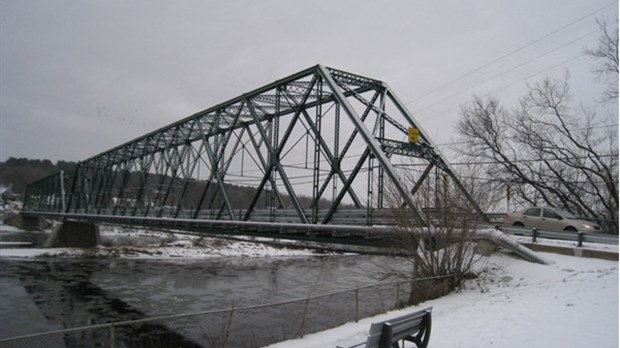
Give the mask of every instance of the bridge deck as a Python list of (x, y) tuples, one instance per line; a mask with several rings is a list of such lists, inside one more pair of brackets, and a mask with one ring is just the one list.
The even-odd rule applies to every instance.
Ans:
[[(293, 222), (291, 213), (284, 211), (273, 216), (275, 221), (269, 221), (269, 215), (260, 215), (263, 221), (247, 221), (224, 219), (209, 219), (209, 213), (205, 212), (202, 218), (194, 219), (163, 217), (128, 216), (116, 215), (76, 213), (30, 212), (25, 211), (21, 214), (28, 216), (42, 216), (57, 219), (66, 219), (142, 227), (179, 229), (184, 233), (202, 235), (208, 234), (229, 235), (241, 235), (321, 241), (326, 241), (338, 243), (365, 245), (376, 245), (387, 238), (396, 231), (393, 223), (371, 226), (353, 223), (366, 221), (366, 217), (360, 213), (350, 212), (342, 215), (343, 224), (308, 224)], [(384, 222), (388, 222), (388, 218), (383, 218)], [(244, 210), (237, 212), (242, 215)], [(345, 221), (348, 215), (350, 220)], [(256, 212), (260, 214), (265, 212)]]

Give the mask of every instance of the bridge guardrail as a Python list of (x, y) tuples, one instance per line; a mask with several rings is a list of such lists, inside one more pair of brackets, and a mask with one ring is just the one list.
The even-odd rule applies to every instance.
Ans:
[(497, 226), (498, 229), (507, 234), (518, 235), (530, 237), (535, 241), (536, 238), (543, 238), (556, 240), (573, 241), (579, 245), (584, 242), (596, 243), (612, 245), (618, 245), (619, 241), (618, 236), (614, 235), (599, 233), (572, 232), (570, 231), (552, 231), (536, 229), (532, 229), (523, 227), (505, 226)]
[[(376, 237), (381, 234), (390, 233), (395, 222), (387, 210), (372, 210), (371, 215), (372, 225), (367, 225), (369, 218), (365, 214), (367, 210), (348, 210), (344, 209), (334, 214), (336, 224), (309, 224), (293, 223), (287, 219), (295, 211), (289, 210), (280, 210), (272, 215), (273, 221), (269, 221), (269, 210), (257, 210), (253, 215), (255, 221), (248, 221), (224, 219), (214, 220), (210, 219), (212, 211), (206, 210), (196, 219), (173, 218), (144, 216), (111, 215), (112, 211), (102, 209), (95, 214), (87, 214), (84, 210), (71, 213), (40, 212), (34, 211), (21, 211), (26, 215), (37, 215), (55, 218), (71, 218), (99, 222), (147, 226), (158, 224), (162, 227), (200, 229), (229, 229), (244, 228), (265, 233), (270, 230), (281, 236), (287, 232), (294, 234), (304, 233), (321, 234), (325, 237), (333, 236), (354, 236), (363, 238)], [(486, 214), (491, 224), (483, 224), (479, 227), (494, 227), (508, 234), (568, 241), (598, 243), (612, 245), (619, 245), (618, 236), (605, 233), (582, 233), (566, 231), (557, 231), (537, 230), (536, 235), (529, 228), (501, 225), (504, 214)], [(246, 210), (235, 210), (235, 215), (243, 215)]]

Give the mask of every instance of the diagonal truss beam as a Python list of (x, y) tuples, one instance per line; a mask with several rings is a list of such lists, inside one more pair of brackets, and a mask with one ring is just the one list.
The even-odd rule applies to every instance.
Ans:
[[(363, 212), (370, 224), (373, 212), (383, 210), (384, 176), (392, 183), (404, 205), (410, 209), (413, 217), (420, 224), (427, 224), (422, 207), (416, 206), (414, 198), (434, 167), (451, 176), (453, 184), (482, 216), (482, 211), (461, 183), (452, 168), (390, 87), (381, 81), (320, 65), (316, 65), (185, 118), (81, 162), (74, 173), (68, 173), (61, 181), (68, 192), (58, 199), (58, 178), (38, 182), (28, 189), (28, 207), (34, 209), (89, 214), (176, 218), (243, 220), (261, 219), (267, 211), (269, 221), (280, 219), (296, 223), (335, 224), (342, 220), (341, 212), (351, 210)], [(405, 183), (393, 161), (404, 156), (423, 162), (426, 168), (413, 183)], [(403, 137), (411, 127), (420, 129), (420, 144), (406, 144), (396, 140)], [(240, 199), (236, 185), (253, 188)], [(64, 204), (45, 204), (55, 200)], [(390, 105), (395, 111), (387, 111)]]
[(458, 190), (463, 194), (471, 205), (476, 211), (483, 221), (487, 220), (485, 213), (480, 208), (478, 204), (461, 182), (450, 165), (437, 147), (423, 129), (423, 128), (419, 126), (405, 106), (391, 89), (389, 86), (386, 86), (387, 94), (396, 106), (400, 112), (407, 120), (411, 126), (418, 128), (421, 139), (428, 144), (434, 156), (435, 160), (431, 161), (431, 163), (439, 167), (450, 176)]
[(421, 213), (413, 203), (407, 191), (401, 182), (400, 178), (397, 176), (396, 171), (389, 160), (381, 149), (379, 144), (364, 124), (344, 95), (337, 86), (336, 83), (325, 67), (319, 65), (319, 70), (322, 76), (334, 92), (335, 97), (343, 107), (346, 113), (355, 126), (358, 131), (365, 141), (371, 153), (378, 161), (387, 174), (392, 180), (396, 189), (399, 193), (406, 204), (412, 211), (417, 221), (421, 223), (426, 223)]

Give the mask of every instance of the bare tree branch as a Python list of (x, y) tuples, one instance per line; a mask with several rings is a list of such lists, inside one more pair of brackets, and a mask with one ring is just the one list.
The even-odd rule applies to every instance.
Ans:
[(519, 107), (509, 113), (500, 106), (496, 99), (484, 101), (476, 97), (471, 104), (462, 107), (457, 132), (470, 146), (456, 149), (470, 160), (490, 160), (494, 163), (485, 168), (495, 179), (513, 183), (516, 187), (514, 192), (519, 201), (529, 205), (544, 204), (565, 209), (583, 217), (606, 220), (607, 228), (618, 231), (618, 143), (617, 132), (597, 132), (601, 127), (596, 114), (584, 108), (576, 109), (572, 107), (567, 75), (560, 80), (548, 78), (528, 86), (530, 91), (520, 101)]
[(618, 45), (618, 31), (617, 18), (615, 29), (609, 30), (607, 20), (600, 18), (597, 21), (601, 32), (598, 40), (598, 46), (594, 49), (586, 49), (584, 53), (594, 58), (596, 62), (592, 67), (592, 71), (595, 75), (598, 81), (604, 83), (608, 86), (603, 93), (601, 101), (606, 102), (612, 101), (618, 99), (618, 78), (619, 68)]

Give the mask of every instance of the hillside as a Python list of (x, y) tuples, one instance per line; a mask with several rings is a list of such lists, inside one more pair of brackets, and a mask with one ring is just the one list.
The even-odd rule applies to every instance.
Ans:
[(12, 185), (12, 189), (15, 194), (22, 195), (25, 191), (25, 189), (28, 184), (47, 176), (62, 170), (69, 172), (73, 171), (77, 163), (76, 162), (58, 161), (55, 164), (49, 160), (45, 159), (41, 160), (37, 159), (18, 158), (10, 157), (4, 162), (0, 162), (0, 185), (7, 186)]

